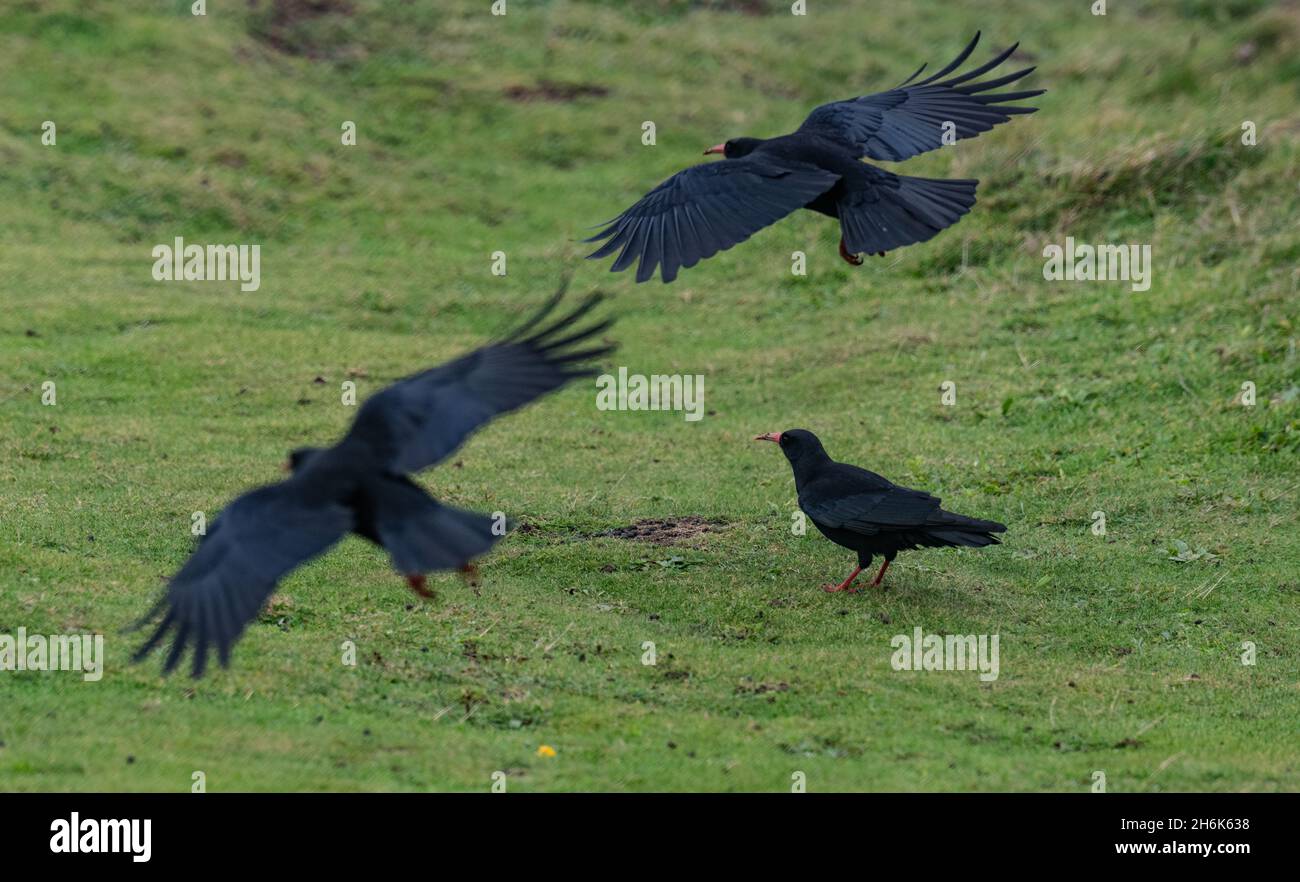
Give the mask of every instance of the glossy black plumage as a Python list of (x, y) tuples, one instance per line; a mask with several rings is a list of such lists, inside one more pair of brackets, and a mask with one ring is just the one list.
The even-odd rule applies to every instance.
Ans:
[(423, 594), (425, 572), (464, 568), (501, 538), (492, 517), (441, 505), (405, 476), (443, 460), (483, 423), (561, 387), (570, 380), (596, 373), (584, 363), (609, 353), (614, 347), (599, 345), (576, 349), (609, 327), (610, 320), (579, 328), (575, 324), (601, 301), (595, 294), (569, 313), (546, 324), (562, 293), (552, 298), (535, 317), (506, 338), (433, 369), (408, 377), (374, 395), (362, 406), (348, 433), (331, 449), (301, 448), (291, 454), (291, 478), (253, 490), (235, 499), (212, 524), (195, 551), (170, 582), (163, 597), (139, 625), (162, 618), (134, 658), (140, 661), (170, 634), (173, 640), (163, 668), (170, 673), (188, 648), (193, 647), (192, 676), (202, 676), (211, 648), (227, 666), (230, 650), (286, 573), (322, 553), (351, 531), (386, 549), (396, 570), (407, 576), (412, 588)]
[[(899, 551), (923, 547), (980, 547), (999, 543), (993, 534), (1006, 531), (1005, 525), (942, 510), (940, 500), (926, 492), (896, 485), (876, 473), (830, 459), (817, 436), (806, 430), (794, 429), (760, 436), (757, 440), (776, 441), (789, 461), (794, 474), (799, 506), (821, 533), (838, 544), (857, 552), (859, 570), (868, 568), (874, 555), (883, 556), (886, 567)], [(857, 570), (837, 590), (845, 590), (857, 575)]]
[(679, 270), (733, 246), (801, 207), (841, 220), (841, 255), (851, 263), (861, 263), (850, 255), (877, 253), (927, 240), (956, 221), (974, 205), (977, 180), (938, 180), (898, 175), (860, 162), (861, 158), (898, 161), (943, 146), (947, 123), (952, 141), (973, 137), (1019, 114), (1033, 113), (1036, 108), (1011, 103), (1041, 94), (1043, 90), (988, 93), (1025, 77), (1032, 67), (987, 80), (972, 82), (1004, 62), (1017, 48), (1013, 46), (971, 71), (945, 79), (969, 57), (980, 38), (978, 33), (956, 59), (933, 76), (914, 82), (925, 66), (892, 90), (822, 105), (814, 110), (795, 133), (771, 139), (737, 138), (723, 144), (724, 161), (691, 167), (669, 178), (586, 241), (603, 243), (588, 258), (598, 259), (617, 254), (610, 271), (623, 271), (638, 262), (636, 281), (647, 281), (658, 266), (664, 283), (674, 281)]

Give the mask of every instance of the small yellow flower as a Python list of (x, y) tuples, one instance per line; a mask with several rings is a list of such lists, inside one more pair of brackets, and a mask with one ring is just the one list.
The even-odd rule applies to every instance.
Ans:
[(538, 757), (556, 757), (556, 752), (554, 748), (548, 745), (542, 744), (536, 751)]

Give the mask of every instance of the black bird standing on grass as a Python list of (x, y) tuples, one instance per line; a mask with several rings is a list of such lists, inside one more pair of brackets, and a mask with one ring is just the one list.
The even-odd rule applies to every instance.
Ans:
[(1017, 81), (1035, 70), (1031, 67), (979, 82), (970, 82), (996, 68), (1016, 50), (1017, 43), (975, 69), (947, 79), (970, 55), (979, 40), (979, 32), (956, 59), (936, 74), (915, 83), (925, 64), (895, 89), (818, 106), (794, 133), (770, 139), (737, 137), (703, 151), (724, 156), (725, 161), (691, 167), (669, 178), (586, 241), (605, 241), (589, 258), (596, 259), (619, 253), (610, 270), (623, 271), (639, 260), (636, 282), (649, 280), (659, 265), (664, 283), (674, 281), (680, 267), (687, 267), (739, 243), (797, 209), (806, 208), (841, 221), (840, 256), (852, 265), (861, 265), (860, 253), (877, 253), (928, 240), (957, 221), (974, 205), (977, 180), (942, 180), (903, 176), (858, 161), (864, 159), (899, 161), (984, 132), (1016, 115), (1033, 113), (1037, 108), (1010, 103), (1042, 94), (1045, 90), (988, 93)]
[(1006, 531), (1002, 523), (971, 518), (940, 509), (940, 500), (926, 492), (897, 486), (881, 476), (855, 466), (831, 460), (815, 434), (798, 428), (760, 435), (753, 439), (777, 442), (792, 466), (800, 507), (823, 535), (840, 545), (858, 552), (858, 567), (840, 584), (822, 586), (828, 592), (846, 591), (856, 593), (851, 585), (862, 570), (869, 567), (875, 554), (885, 559), (872, 585), (879, 585), (887, 568), (899, 551), (917, 548), (953, 546), (980, 547), (1000, 543), (992, 534)]
[(563, 294), (562, 288), (531, 321), (501, 340), (445, 364), (404, 379), (371, 397), (360, 409), (349, 432), (332, 448), (299, 448), (289, 456), (290, 479), (251, 491), (233, 501), (212, 525), (191, 557), (171, 580), (164, 596), (139, 625), (164, 617), (134, 658), (141, 661), (170, 632), (175, 632), (163, 671), (171, 672), (189, 645), (193, 647), (192, 676), (202, 676), (210, 648), (215, 648), (223, 666), (228, 666), (230, 650), (285, 574), (324, 552), (351, 531), (388, 551), (393, 565), (416, 593), (429, 598), (425, 573), (456, 568), (474, 577), (473, 561), (501, 538), (492, 517), (439, 504), (407, 476), (443, 460), (482, 424), (595, 371), (582, 363), (613, 351), (612, 345), (573, 349), (610, 327), (612, 320), (576, 329), (575, 324), (603, 298), (594, 294), (565, 316), (542, 325)]

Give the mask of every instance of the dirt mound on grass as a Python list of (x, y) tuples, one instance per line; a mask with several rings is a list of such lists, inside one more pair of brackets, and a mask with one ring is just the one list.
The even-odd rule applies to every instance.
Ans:
[(704, 533), (718, 532), (723, 525), (721, 521), (707, 519), (699, 516), (686, 516), (675, 519), (641, 519), (627, 526), (605, 531), (597, 535), (662, 545), (668, 545), (698, 537)]

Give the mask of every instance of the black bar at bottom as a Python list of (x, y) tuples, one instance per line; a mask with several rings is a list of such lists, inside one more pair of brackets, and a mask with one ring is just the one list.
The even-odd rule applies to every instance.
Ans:
[(1195, 859), (1223, 866), (1247, 856), (1283, 857), (1294, 852), (1294, 822), (1300, 798), (1292, 794), (830, 794), (729, 795), (259, 794), (0, 794), (0, 845), (7, 868), (14, 860), (47, 864), (159, 865), (199, 869), (278, 865), (330, 869), (397, 859), (461, 857), (491, 858), (494, 866), (542, 866), (562, 855), (565, 868), (613, 866), (602, 861), (619, 859), (624, 869), (651, 871), (663, 861), (678, 866), (688, 853), (691, 869), (769, 864), (774, 852), (805, 855), (812, 867), (853, 854), (859, 863), (877, 855), (915, 855), (931, 865), (980, 859), (1010, 866), (1032, 866), (1036, 860), (1172, 858), (1176, 866)]

